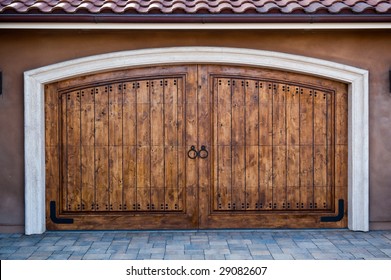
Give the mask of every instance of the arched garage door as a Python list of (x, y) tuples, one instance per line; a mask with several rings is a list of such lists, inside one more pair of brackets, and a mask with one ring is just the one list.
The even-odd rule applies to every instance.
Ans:
[(347, 165), (347, 85), (318, 78), (278, 71), (235, 66), (189, 65), (170, 67), (154, 67), (119, 71), (76, 78), (48, 85), (45, 92), (46, 142), (46, 192), (48, 229), (186, 229), (209, 228), (325, 228), (346, 227)]

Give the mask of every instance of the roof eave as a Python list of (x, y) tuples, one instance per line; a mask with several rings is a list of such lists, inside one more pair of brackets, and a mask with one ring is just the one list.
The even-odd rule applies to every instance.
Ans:
[(117, 14), (29, 14), (9, 14), (0, 14), (0, 22), (40, 23), (125, 23), (199, 23), (277, 23), (378, 23), (391, 22), (391, 14), (298, 14), (208, 14)]

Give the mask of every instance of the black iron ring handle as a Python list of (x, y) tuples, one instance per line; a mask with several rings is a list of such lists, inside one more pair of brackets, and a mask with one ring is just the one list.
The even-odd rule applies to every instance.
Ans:
[(188, 156), (191, 160), (192, 159), (198, 158), (196, 157), (199, 155), (195, 148), (195, 146), (191, 146), (191, 148), (188, 152)]
[(208, 153), (209, 154), (207, 150), (206, 151), (206, 146), (202, 145), (201, 148), (202, 149), (198, 152), (198, 156), (203, 159), (208, 157)]

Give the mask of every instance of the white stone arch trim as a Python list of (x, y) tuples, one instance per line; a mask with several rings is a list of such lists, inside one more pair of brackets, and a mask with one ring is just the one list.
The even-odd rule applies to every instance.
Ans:
[(348, 229), (359, 231), (369, 231), (369, 173), (368, 156), (369, 151), (368, 140), (368, 71), (350, 66), (328, 61), (307, 57), (276, 52), (249, 49), (216, 47), (172, 47), (168, 48), (145, 49), (110, 53), (76, 59), (47, 66), (28, 71), (24, 73), (25, 86), (24, 91), (24, 110), (25, 168), (25, 234), (39, 234), (45, 232), (45, 142), (44, 85), (61, 80), (84, 75), (107, 71), (147, 66), (205, 63), (238, 65), (276, 69), (312, 75), (343, 82), (349, 85), (349, 101), (348, 116), (349, 120), (348, 167)]

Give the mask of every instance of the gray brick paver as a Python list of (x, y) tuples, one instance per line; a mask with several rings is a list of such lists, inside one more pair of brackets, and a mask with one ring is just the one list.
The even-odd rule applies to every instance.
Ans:
[(56, 251), (60, 251), (64, 249), (66, 247), (64, 246), (54, 245), (51, 245), (47, 246), (39, 246), (36, 251), (38, 252), (45, 251), (49, 252)]
[(112, 254), (86, 254), (81, 258), (84, 260), (106, 260), (110, 259), (111, 255)]
[(216, 254), (229, 254), (232, 252), (228, 249), (205, 249), (204, 252), (205, 255)]
[(391, 247), (387, 249), (380, 248), (380, 252), (381, 251), (388, 256), (391, 257)]
[(253, 255), (253, 259), (256, 260), (273, 260), (273, 257), (270, 255)]
[(167, 231), (155, 232), (141, 231), (107, 232), (103, 231), (91, 232), (48, 232), (41, 235), (5, 234), (0, 234), (0, 259), (121, 259), (216, 259), (335, 259), (391, 259), (391, 231), (354, 232), (345, 230), (206, 230), (198, 231)]
[(214, 255), (204, 255), (206, 261), (207, 260), (224, 260), (226, 259), (225, 255), (221, 254), (218, 254)]
[(200, 250), (186, 250), (183, 252), (187, 255), (202, 255), (200, 254), (204, 255), (204, 250), (202, 249), (198, 249)]
[(22, 246), (24, 247), (19, 247), (17, 251), (14, 253), (32, 253), (36, 251), (37, 251), (38, 247), (34, 246)]
[(28, 258), (32, 255), (31, 253), (21, 254), (15, 253), (10, 255), (6, 258), (4, 259), (15, 260), (25, 260), (30, 259)]
[(110, 259), (115, 260), (135, 260), (137, 257), (138, 253), (131, 254), (115, 253), (117, 254), (112, 254), (110, 257)]
[(267, 250), (250, 250), (251, 255), (254, 256), (260, 256), (271, 255), (269, 251)]
[(191, 255), (191, 259), (194, 260), (205, 260), (205, 256), (203, 254), (197, 255), (199, 254), (195, 255)]
[(16, 252), (19, 248), (18, 246), (1, 246), (0, 249), (0, 253), (2, 254), (6, 253), (10, 253), (11, 254)]
[(290, 254), (272, 254), (273, 259), (276, 260), (292, 260), (294, 259), (292, 255)]
[(254, 258), (249, 254), (237, 254), (234, 253), (230, 254), (225, 254), (225, 258), (228, 260), (251, 260)]
[(65, 260), (70, 258), (71, 254), (69, 253), (63, 253), (61, 254), (52, 254), (49, 258), (48, 256), (48, 260)]
[(172, 254), (165, 254), (164, 258), (162, 259), (167, 260), (191, 260), (191, 255), (186, 255), (178, 254), (180, 255)]

